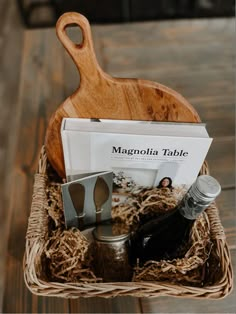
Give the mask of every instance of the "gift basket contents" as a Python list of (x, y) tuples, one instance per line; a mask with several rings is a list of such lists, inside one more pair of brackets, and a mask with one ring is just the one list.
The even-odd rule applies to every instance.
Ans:
[[(179, 203), (173, 190), (168, 187), (170, 178), (162, 180), (163, 187), (139, 187), (138, 194), (136, 189), (130, 192), (126, 199), (113, 207), (111, 203), (108, 210), (112, 219), (107, 219), (106, 209), (99, 205), (99, 213), (92, 207), (86, 207), (86, 201), (81, 202), (81, 198), (90, 200), (94, 198), (94, 203), (103, 204), (107, 202), (112, 191), (112, 185), (110, 189), (99, 174), (86, 177), (86, 188), (84, 188), (84, 180), (78, 179), (62, 185), (58, 183), (53, 189), (48, 189), (49, 199), (48, 212), (53, 222), (51, 226), (52, 234), (46, 244), (44, 250), (45, 258), (44, 262), (48, 267), (48, 273), (49, 279), (70, 282), (86, 281), (91, 282), (114, 282), (148, 280), (160, 280), (167, 276), (165, 268), (169, 268), (167, 277), (173, 281), (202, 285), (202, 274), (197, 278), (200, 270), (206, 263), (210, 255), (212, 244), (210, 237), (207, 220), (204, 211), (219, 194), (221, 189), (219, 183), (212, 177), (208, 175), (200, 175), (189, 189), (180, 192), (185, 195)], [(68, 185), (78, 187), (71, 195), (68, 187), (68, 194), (63, 199), (60, 190)], [(90, 191), (90, 184), (93, 185), (94, 178), (97, 178), (94, 188), (100, 191)], [(68, 210), (70, 219), (64, 221)], [(86, 226), (86, 217), (90, 224)], [(71, 213), (73, 205), (74, 215)], [(69, 194), (72, 199), (69, 203)], [(101, 187), (98, 182), (102, 182)], [(91, 182), (88, 178), (92, 178)]]
[[(57, 191), (58, 205), (55, 210), (61, 212), (54, 223), (56, 230), (46, 244), (45, 248), (46, 264), (50, 265), (49, 274), (53, 280), (64, 280), (68, 282), (85, 281), (106, 282), (123, 282), (146, 280), (159, 280), (167, 276), (172, 281), (202, 285), (202, 272), (212, 249), (207, 219), (204, 211), (220, 193), (220, 184), (209, 175), (198, 175), (212, 140), (208, 135), (204, 124), (178, 124), (170, 122), (157, 122), (101, 119), (63, 118), (61, 129), (62, 145), (66, 177), (66, 182), (58, 185)], [(52, 205), (48, 214), (54, 220), (56, 216)], [(191, 148), (191, 140), (196, 144)], [(62, 237), (57, 226), (61, 227)], [(188, 136), (182, 137), (185, 132)]]
[[(79, 88), (59, 106), (50, 119), (39, 161), (39, 169), (35, 176), (34, 191), (26, 239), (25, 266), (25, 281), (29, 289), (36, 294), (62, 297), (95, 296), (110, 297), (120, 295), (128, 295), (149, 297), (163, 295), (176, 296), (220, 298), (228, 294), (232, 288), (232, 268), (228, 249), (215, 201), (221, 190), (219, 182), (209, 174), (206, 159), (212, 140), (194, 108), (179, 94), (171, 89), (158, 83), (143, 80), (114, 78), (103, 72), (96, 60), (89, 23), (85, 17), (77, 13), (66, 13), (59, 20), (56, 27), (58, 37), (79, 69), (81, 78)], [(66, 26), (76, 24), (82, 29), (83, 41), (78, 45), (72, 42), (66, 34)]]

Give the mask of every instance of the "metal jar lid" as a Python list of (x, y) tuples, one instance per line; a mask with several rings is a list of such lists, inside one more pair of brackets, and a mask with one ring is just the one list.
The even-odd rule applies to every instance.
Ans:
[(193, 197), (195, 196), (197, 199), (201, 199), (202, 201), (209, 202), (213, 201), (220, 193), (221, 191), (221, 187), (217, 180), (214, 178), (208, 175), (202, 175), (197, 178), (197, 179), (192, 186), (190, 190), (192, 190), (190, 192)]
[(129, 236), (129, 233), (127, 233), (121, 230), (120, 231), (118, 230), (117, 232), (117, 228), (114, 228), (114, 225), (110, 224), (100, 224), (102, 225), (98, 225), (93, 231), (93, 235), (96, 240), (104, 242), (117, 242), (126, 240)]

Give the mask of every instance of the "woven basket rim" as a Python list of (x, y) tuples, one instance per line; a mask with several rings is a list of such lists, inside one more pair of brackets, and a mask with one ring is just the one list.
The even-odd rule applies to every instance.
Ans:
[[(223, 270), (223, 276), (220, 281), (212, 285), (201, 287), (194, 287), (180, 284), (156, 281), (125, 282), (105, 283), (69, 283), (49, 282), (38, 278), (35, 267), (36, 261), (45, 242), (44, 236), (47, 232), (47, 227), (42, 231), (41, 225), (47, 226), (43, 209), (42, 202), (38, 201), (46, 197), (44, 191), (47, 178), (46, 172), (47, 164), (47, 158), (44, 146), (43, 146), (40, 154), (38, 170), (35, 176), (34, 191), (26, 238), (26, 245), (23, 263), (24, 277), (25, 284), (33, 294), (47, 296), (54, 296), (66, 298), (91, 297), (101, 297), (108, 298), (120, 295), (127, 295), (139, 297), (147, 297), (170, 296), (185, 298), (217, 299), (224, 298), (232, 292), (233, 286), (233, 273), (230, 252), (225, 237), (225, 233), (218, 214), (218, 210), (215, 205), (209, 210), (206, 211), (213, 231), (211, 235), (215, 242), (216, 249), (220, 256)], [(208, 173), (208, 167), (206, 162), (201, 169), (202, 173)], [(36, 188), (36, 180), (42, 180), (40, 191)], [(37, 220), (42, 220), (40, 224)], [(35, 227), (40, 229), (35, 231)]]

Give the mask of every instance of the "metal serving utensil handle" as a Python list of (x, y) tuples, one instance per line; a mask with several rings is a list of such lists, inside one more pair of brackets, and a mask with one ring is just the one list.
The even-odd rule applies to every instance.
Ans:
[(71, 183), (68, 188), (69, 192), (72, 202), (77, 214), (75, 217), (78, 218), (78, 225), (79, 229), (82, 229), (84, 224), (84, 219), (83, 219), (85, 215), (84, 210), (85, 191), (85, 187), (81, 184), (77, 182), (73, 182), (75, 183)]
[(99, 176), (96, 181), (94, 189), (94, 201), (96, 209), (96, 223), (100, 223), (101, 221), (101, 216), (103, 209), (102, 207), (104, 203), (108, 200), (110, 192), (109, 188), (106, 182), (103, 178)]

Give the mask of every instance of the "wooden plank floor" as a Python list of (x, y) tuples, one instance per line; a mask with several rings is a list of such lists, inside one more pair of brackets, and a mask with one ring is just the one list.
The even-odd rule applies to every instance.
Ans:
[(7, 243), (7, 237), (9, 226), (9, 217), (8, 213), (9, 205), (9, 200), (11, 192), (11, 185), (10, 174), (14, 157), (13, 151), (15, 146), (16, 139), (15, 134), (17, 128), (15, 124), (19, 121), (18, 116), (20, 112), (17, 111), (19, 92), (18, 94), (20, 73), (21, 67), (21, 62), (23, 42), (23, 27), (21, 24), (20, 19), (17, 13), (15, 1), (1, 0), (0, 5), (0, 82), (0, 155), (0, 228), (1, 232), (0, 247), (0, 312), (2, 307), (2, 302), (4, 283), (5, 266)]
[[(6, 277), (4, 289), (3, 312), (44, 313), (70, 312), (75, 313), (191, 313), (235, 313), (236, 304), (234, 292), (226, 298), (218, 301), (192, 300), (164, 297), (152, 299), (127, 297), (119, 297), (107, 300), (99, 298), (69, 300), (33, 296), (26, 288), (23, 280), (22, 263), (25, 240), (25, 235), (29, 213), (32, 193), (33, 177), (36, 168), (39, 151), (43, 143), (49, 117), (59, 104), (76, 89), (79, 83), (78, 73), (74, 65), (58, 41), (52, 28), (42, 30), (28, 30), (24, 32), (24, 46), (21, 40), (17, 43), (19, 53), (9, 48), (9, 55), (14, 52), (16, 74), (20, 71), (18, 103), (16, 93), (9, 95), (8, 101), (15, 102), (14, 106), (17, 110), (7, 146), (2, 152), (8, 171), (11, 170), (11, 179), (3, 186), (5, 195), (9, 195), (9, 187), (11, 192), (10, 202), (6, 202), (5, 210), (1, 211), (5, 221), (9, 222), (9, 237), (7, 242)], [(233, 54), (234, 19), (218, 19), (208, 20), (204, 20), (169, 22), (171, 21), (98, 26), (92, 28), (97, 56), (102, 68), (111, 75), (122, 77), (137, 77), (156, 81), (167, 85), (181, 93), (195, 106), (203, 121), (207, 123), (209, 134), (215, 138), (208, 156), (211, 172), (222, 184), (223, 191), (218, 200), (220, 214), (231, 250), (234, 265), (236, 264), (235, 245), (236, 224), (235, 219), (235, 182), (234, 151), (235, 140), (233, 58)], [(11, 114), (10, 107), (2, 124), (6, 127)], [(22, 51), (22, 59), (19, 63), (19, 56)], [(18, 86), (14, 86), (14, 91), (18, 90)], [(71, 34), (75, 36), (75, 29)]]

